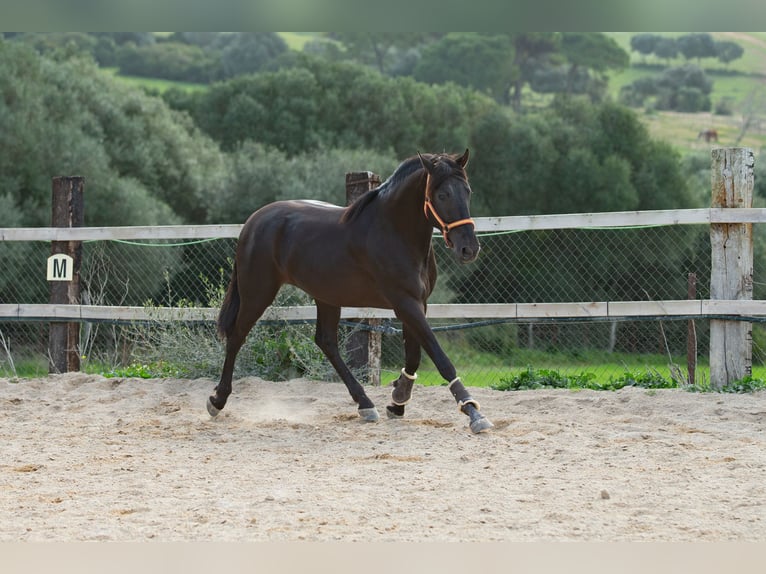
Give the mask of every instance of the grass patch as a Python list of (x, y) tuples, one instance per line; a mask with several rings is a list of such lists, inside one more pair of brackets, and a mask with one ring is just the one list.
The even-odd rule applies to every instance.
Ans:
[(49, 367), (47, 361), (43, 356), (36, 357), (23, 357), (16, 360), (12, 365), (4, 362), (0, 362), (0, 377), (7, 378), (36, 378), (48, 376)]
[(655, 371), (648, 371), (641, 373), (626, 372), (615, 378), (610, 377), (607, 381), (599, 381), (593, 372), (582, 372), (571, 375), (563, 374), (557, 371), (544, 369), (537, 370), (530, 367), (512, 377), (501, 379), (499, 383), (489, 386), (494, 389), (506, 391), (515, 390), (528, 390), (550, 388), (605, 390), (618, 390), (627, 386), (632, 386), (653, 389), (679, 387), (675, 381), (664, 377)]
[(679, 383), (676, 379), (664, 377), (656, 371), (633, 372), (627, 371), (615, 378), (610, 377), (607, 381), (599, 381), (593, 373), (583, 372), (572, 375), (563, 374), (557, 371), (542, 369), (529, 368), (510, 378), (501, 379), (499, 383), (489, 386), (496, 390), (507, 391), (544, 389), (549, 388), (558, 389), (610, 391), (618, 390), (628, 386), (649, 389), (667, 389), (680, 388), (693, 392), (747, 393), (766, 389), (766, 380), (748, 377), (720, 389), (714, 389), (707, 383), (697, 383), (690, 385)]
[(163, 79), (124, 75), (120, 74), (118, 68), (109, 67), (101, 68), (110, 73), (117, 80), (122, 83), (131, 87), (155, 91), (163, 93), (169, 89), (174, 88), (180, 89), (189, 92), (206, 90), (209, 86), (205, 84), (167, 80)]
[(101, 374), (107, 378), (113, 378), (117, 377), (126, 378), (140, 378), (144, 379), (163, 378), (177, 378), (181, 377), (181, 370), (178, 366), (162, 361), (158, 361), (147, 364), (135, 362), (125, 367), (113, 368)]
[[(613, 353), (597, 350), (562, 352), (516, 349), (505, 356), (489, 353), (473, 352), (468, 348), (445, 341), (444, 350), (456, 366), (465, 385), (476, 387), (486, 387), (501, 390), (513, 390), (553, 388), (604, 390), (617, 390), (626, 386), (632, 386), (649, 389), (678, 388), (699, 392), (714, 392), (710, 385), (709, 367), (704, 359), (699, 361), (696, 371), (696, 382), (693, 386), (686, 383), (686, 357), (672, 357), (672, 362), (664, 355)], [(766, 366), (753, 366), (752, 376), (732, 384), (720, 392), (750, 392), (766, 388)], [(438, 386), (446, 384), (431, 362), (426, 357), (418, 372), (418, 383), (427, 386)], [(398, 371), (391, 370), (382, 376), (383, 384), (398, 377)]]

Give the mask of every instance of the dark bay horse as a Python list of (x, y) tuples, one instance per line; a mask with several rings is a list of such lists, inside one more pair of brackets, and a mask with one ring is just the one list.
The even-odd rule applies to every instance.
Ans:
[(463, 155), (419, 154), (404, 161), (382, 185), (368, 192), (346, 208), (300, 200), (279, 201), (262, 207), (248, 218), (239, 235), (233, 272), (218, 319), (218, 332), (226, 342), (226, 353), (220, 381), (206, 403), (209, 413), (215, 417), (225, 405), (231, 392), (235, 359), (250, 330), (272, 302), (283, 284), (293, 284), (314, 298), (317, 309), (315, 340), (347, 387), (363, 421), (378, 421), (376, 408), (340, 356), (337, 336), (341, 307), (368, 307), (392, 309), (403, 325), (405, 364), (398, 379), (393, 382), (392, 403), (386, 408), (389, 418), (403, 417), (424, 349), (446, 382), (461, 411), (470, 417), (470, 429), (477, 434), (494, 426), (479, 411), (479, 404), (472, 398), (457, 375), (455, 367), (440, 346), (426, 320), (426, 306), (437, 277), (432, 241), (433, 227), (440, 229), (446, 242), (461, 263), (472, 262), (481, 250), (469, 212), (471, 190), (465, 170), (469, 155), (467, 148)]

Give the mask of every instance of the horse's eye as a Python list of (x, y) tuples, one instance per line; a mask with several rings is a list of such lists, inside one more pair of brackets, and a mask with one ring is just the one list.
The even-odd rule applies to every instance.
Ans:
[(437, 193), (437, 197), (440, 201), (444, 201), (448, 199), (448, 193), (443, 191), (441, 191)]

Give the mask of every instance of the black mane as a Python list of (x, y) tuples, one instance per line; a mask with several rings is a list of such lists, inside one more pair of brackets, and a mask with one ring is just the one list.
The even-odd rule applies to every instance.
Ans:
[[(352, 221), (370, 204), (380, 196), (384, 196), (393, 189), (397, 189), (403, 182), (414, 174), (424, 169), (419, 156), (413, 156), (403, 161), (396, 169), (390, 177), (379, 186), (365, 193), (347, 207), (341, 219), (342, 223)], [(453, 175), (459, 175), (465, 179), (464, 171), (455, 163), (453, 156), (445, 155), (423, 154), (423, 160), (428, 161), (438, 160), (434, 174), (434, 187), (438, 187), (444, 180)]]

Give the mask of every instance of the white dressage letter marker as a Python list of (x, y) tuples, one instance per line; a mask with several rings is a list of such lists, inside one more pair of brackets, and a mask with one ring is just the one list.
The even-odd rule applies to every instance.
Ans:
[(72, 281), (73, 275), (73, 259), (71, 256), (64, 254), (56, 254), (49, 257), (47, 261), (47, 281)]

